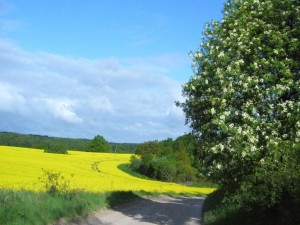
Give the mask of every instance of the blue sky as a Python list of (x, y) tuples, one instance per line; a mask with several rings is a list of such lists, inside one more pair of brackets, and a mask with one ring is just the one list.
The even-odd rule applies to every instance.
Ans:
[(182, 100), (181, 87), (192, 75), (191, 60), (187, 53), (198, 50), (205, 22), (221, 19), (224, 0), (166, 0), (156, 1), (130, 0), (126, 1), (116, 0), (89, 0), (85, 1), (73, 0), (0, 0), (0, 131), (7, 131), (55, 136), (83, 138), (92, 138), (99, 133), (109, 141), (124, 142), (141, 142), (156, 139), (160, 140), (170, 137), (175, 138), (189, 131), (183, 113), (173, 104), (177, 100)]

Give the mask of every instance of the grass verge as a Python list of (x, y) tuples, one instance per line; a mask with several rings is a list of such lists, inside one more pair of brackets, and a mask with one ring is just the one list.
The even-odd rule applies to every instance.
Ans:
[(0, 191), (0, 224), (11, 225), (21, 224), (24, 225), (30, 225), (32, 224), (41, 225), (53, 223), (63, 217), (71, 219), (69, 218), (83, 217), (96, 210), (106, 207), (110, 208), (138, 197), (137, 195), (132, 192), (93, 193), (81, 192), (63, 193), (54, 194), (26, 191), (1, 190)]

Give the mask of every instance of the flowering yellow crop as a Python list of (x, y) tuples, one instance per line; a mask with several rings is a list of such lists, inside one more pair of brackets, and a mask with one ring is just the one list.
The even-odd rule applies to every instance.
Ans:
[(120, 191), (127, 191), (127, 190), (165, 193), (168, 192), (198, 194), (207, 194), (212, 192), (214, 188), (204, 188), (188, 187), (177, 184), (164, 182), (146, 180), (134, 177), (118, 169), (117, 166), (129, 162), (131, 154), (95, 153), (72, 151), (68, 151), (70, 154), (61, 154), (45, 153), (41, 150), (15, 147), (0, 146), (0, 188), (19, 190), (21, 189), (37, 191), (45, 191), (42, 181), (38, 178), (44, 174), (42, 169), (50, 171), (60, 172), (66, 179), (70, 181), (70, 187), (73, 189), (78, 189), (93, 192)]

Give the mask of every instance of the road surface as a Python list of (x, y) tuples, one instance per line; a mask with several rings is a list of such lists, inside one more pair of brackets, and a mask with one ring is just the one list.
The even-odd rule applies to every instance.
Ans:
[[(69, 224), (74, 225), (96, 225), (100, 224), (107, 225), (149, 225), (153, 224), (158, 225), (197, 225), (201, 224), (201, 218), (200, 220), (202, 206), (205, 198), (195, 197), (176, 197), (160, 196), (158, 197), (147, 197), (134, 200), (130, 202), (114, 208), (115, 209), (108, 209), (102, 210), (91, 215), (86, 218), (77, 220)], [(57, 225), (61, 225), (68, 224), (61, 220)]]

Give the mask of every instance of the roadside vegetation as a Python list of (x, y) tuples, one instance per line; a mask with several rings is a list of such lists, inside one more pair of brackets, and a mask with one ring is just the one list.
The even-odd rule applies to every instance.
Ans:
[(187, 134), (177, 138), (176, 140), (169, 138), (162, 141), (150, 141), (137, 145), (136, 155), (131, 156), (129, 171), (137, 173), (152, 179), (163, 181), (181, 183), (187, 185), (218, 187), (216, 183), (209, 180), (201, 173), (201, 167), (202, 163), (200, 158), (198, 157), (199, 149), (199, 144), (197, 138), (191, 134)]
[(224, 17), (220, 22), (212, 21), (206, 24), (200, 49), (191, 53), (194, 75), (183, 87), (184, 102), (177, 103), (185, 113), (187, 122), (190, 126), (199, 143), (198, 159), (201, 159), (200, 171), (207, 177), (220, 184), (220, 189), (207, 197), (204, 206), (204, 225), (248, 225), (252, 224), (277, 225), (300, 224), (300, 144), (300, 62), (299, 58), (300, 40), (300, 1), (290, 0), (228, 0), (224, 8)]
[(0, 224), (11, 225), (19, 224), (26, 225), (44, 225), (53, 223), (63, 218), (68, 221), (74, 220), (77, 218), (86, 216), (92, 212), (105, 207), (109, 208), (122, 203), (127, 202), (136, 198), (141, 194), (136, 194), (130, 191), (109, 192), (103, 193), (94, 193), (71, 189), (69, 185), (70, 181), (63, 177), (61, 173), (45, 171), (41, 178), (44, 183), (46, 190), (45, 192), (21, 191), (23, 190), (16, 191), (4, 189), (0, 189)]
[(138, 157), (133, 155), (131, 159), (131, 163), (130, 168), (134, 171), (138, 172), (152, 178), (159, 180), (173, 182), (182, 182), (195, 181), (196, 177), (196, 170), (191, 164), (191, 152), (195, 149), (187, 149), (183, 142), (189, 139), (193, 139), (188, 135), (174, 141), (170, 138), (166, 140), (158, 142), (159, 141), (154, 141), (146, 142), (142, 144), (138, 145), (136, 153)]

